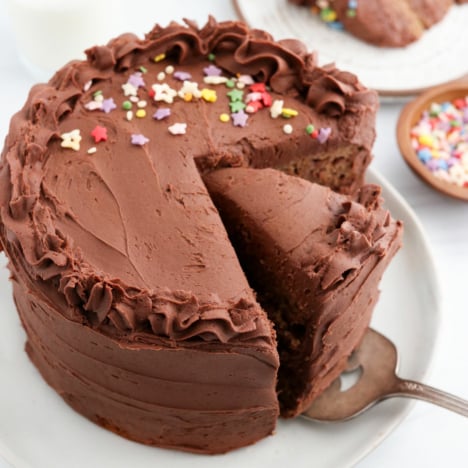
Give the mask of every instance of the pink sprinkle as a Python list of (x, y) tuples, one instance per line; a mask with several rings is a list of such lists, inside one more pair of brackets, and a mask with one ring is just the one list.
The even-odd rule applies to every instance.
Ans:
[(318, 143), (324, 144), (328, 139), (331, 133), (331, 128), (327, 127), (325, 128), (321, 128), (317, 137), (317, 140), (320, 142)]

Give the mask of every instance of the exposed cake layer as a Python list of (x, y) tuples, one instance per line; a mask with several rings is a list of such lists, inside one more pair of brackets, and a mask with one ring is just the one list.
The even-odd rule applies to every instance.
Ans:
[(278, 390), (283, 416), (294, 416), (304, 410), (344, 369), (347, 358), (357, 346), (370, 321), (371, 313), (378, 296), (378, 283), (384, 270), (401, 243), (401, 224), (392, 219), (387, 211), (380, 206), (379, 187), (370, 185), (364, 186), (355, 199), (335, 193), (328, 188), (286, 175), (276, 170), (224, 169), (205, 175), (205, 182), (218, 208), (251, 284), (276, 326), (279, 341), (280, 365)]

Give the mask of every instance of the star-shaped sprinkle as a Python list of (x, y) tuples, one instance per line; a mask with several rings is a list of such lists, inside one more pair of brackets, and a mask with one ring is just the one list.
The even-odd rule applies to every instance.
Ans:
[(257, 101), (262, 99), (263, 94), (258, 92), (247, 93), (245, 101), (248, 103), (252, 101)]
[(153, 114), (153, 118), (157, 120), (161, 120), (166, 118), (170, 116), (171, 114), (171, 110), (168, 108), (160, 108)]
[(317, 139), (321, 144), (324, 144), (328, 139), (331, 133), (331, 128), (327, 127), (326, 128), (322, 128), (320, 129), (318, 134)]
[(229, 104), (231, 112), (235, 113), (245, 109), (246, 105), (246, 104), (241, 101), (234, 101)]
[(265, 83), (255, 83), (251, 85), (250, 84), (249, 88), (251, 92), (260, 92), (262, 93), (266, 91)]
[(247, 114), (242, 110), (238, 110), (240, 111), (231, 114), (232, 121), (234, 126), (236, 126), (245, 127), (248, 119), (248, 114)]
[(101, 110), (105, 112), (105, 113), (109, 113), (113, 110), (117, 108), (113, 98), (111, 97), (112, 98), (104, 99), (102, 102)]
[(92, 130), (91, 135), (94, 139), (96, 144), (97, 143), (103, 141), (107, 141), (108, 136), (107, 133), (107, 128), (98, 125)]
[(217, 94), (215, 90), (204, 88), (201, 92), (201, 97), (207, 102), (216, 102), (217, 98)]
[(192, 76), (190, 73), (182, 71), (177, 71), (173, 73), (173, 77), (178, 80), (183, 81), (191, 80)]
[(173, 103), (174, 98), (177, 94), (177, 91), (173, 89), (166, 83), (160, 84), (152, 84), (152, 88), (154, 92), (154, 101), (163, 101), (167, 103)]
[(79, 151), (80, 147), (80, 143), (82, 138), (80, 134), (80, 130), (79, 129), (75, 129), (71, 131), (61, 134), (61, 140), (62, 138), (61, 147), (71, 149), (75, 151)]
[(132, 85), (136, 88), (142, 87), (146, 86), (141, 72), (136, 72), (132, 74), (131, 74), (126, 82)]
[(144, 136), (145, 135), (139, 134), (131, 134), (131, 144), (138, 146), (142, 146), (148, 142), (149, 142), (149, 139)]
[(222, 73), (222, 69), (212, 64), (211, 64), (203, 69), (205, 76), (220, 76)]
[(185, 134), (186, 132), (187, 124), (185, 123), (176, 123), (169, 127), (168, 128), (169, 132), (174, 135), (178, 135)]
[(137, 94), (137, 86), (136, 88), (133, 84), (126, 82), (128, 83), (126, 83), (122, 85), (122, 89), (124, 93), (125, 96), (136, 96)]
[(234, 89), (227, 93), (227, 95), (231, 102), (242, 101), (244, 92), (238, 89)]
[(196, 98), (200, 98), (202, 94), (198, 87), (198, 82), (184, 81), (183, 85), (178, 92), (179, 98), (180, 96), (183, 100), (187, 94), (191, 95), (191, 96)]

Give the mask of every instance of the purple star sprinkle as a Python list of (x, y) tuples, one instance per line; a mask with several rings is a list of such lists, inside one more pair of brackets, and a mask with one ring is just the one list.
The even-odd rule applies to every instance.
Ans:
[(146, 143), (149, 142), (149, 139), (144, 136), (145, 135), (139, 134), (131, 134), (131, 142), (133, 145), (142, 146)]
[(143, 79), (142, 74), (141, 72), (135, 72), (128, 78), (127, 83), (129, 83), (135, 87), (137, 88), (146, 86), (145, 85), (145, 83)]
[(173, 77), (178, 80), (183, 81), (191, 80), (192, 76), (190, 73), (182, 71), (177, 71), (173, 73)]
[(328, 139), (331, 133), (331, 128), (327, 127), (325, 128), (321, 128), (317, 137), (317, 140), (320, 142), (318, 143), (324, 144)]
[(214, 65), (212, 64), (211, 64), (203, 69), (205, 75), (208, 76), (221, 76), (222, 72), (222, 70)]
[(161, 120), (170, 116), (171, 115), (171, 111), (170, 108), (160, 108), (153, 114), (153, 118), (157, 120)]
[(245, 113), (243, 109), (239, 111), (231, 114), (232, 121), (234, 126), (236, 126), (245, 127), (248, 119), (248, 114)]
[(104, 99), (102, 102), (101, 110), (105, 112), (105, 113), (109, 113), (117, 107), (115, 103), (113, 98), (107, 98), (109, 99)]

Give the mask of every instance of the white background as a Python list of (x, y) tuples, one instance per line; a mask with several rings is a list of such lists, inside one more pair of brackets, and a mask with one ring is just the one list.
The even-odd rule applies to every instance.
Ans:
[[(468, 399), (468, 203), (451, 199), (435, 193), (412, 174), (401, 158), (396, 142), (395, 129), (402, 103), (382, 103), (378, 114), (377, 137), (372, 165), (392, 183), (416, 212), (427, 234), (441, 281), (443, 310), (441, 337), (432, 371), (425, 382)], [(372, 468), (409, 467), (413, 468), (468, 467), (468, 419), (431, 405), (418, 402), (403, 422), (387, 439), (359, 464), (359, 468)], [(202, 25), (210, 12), (219, 20), (236, 18), (234, 9), (229, 0), (180, 0), (167, 2), (132, 0), (125, 10), (125, 29), (141, 33), (150, 29), (155, 21), (165, 25), (171, 20), (180, 20), (184, 17), (196, 19)], [(9, 18), (3, 0), (0, 0), (0, 142), (6, 136), (11, 115), (22, 106), (30, 86), (36, 81), (25, 70), (19, 61), (12, 37)], [(0, 457), (0, 468), (10, 467)], [(419, 278), (408, 278), (409, 282), (417, 282)]]

